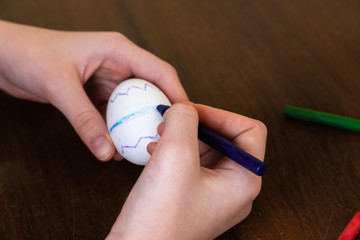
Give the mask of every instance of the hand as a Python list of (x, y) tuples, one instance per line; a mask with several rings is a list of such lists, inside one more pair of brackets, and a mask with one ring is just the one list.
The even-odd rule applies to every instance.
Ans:
[(202, 144), (198, 147), (197, 130), (199, 120), (208, 127), (226, 138), (231, 139), (234, 144), (260, 159), (264, 158), (267, 131), (265, 126), (261, 122), (232, 113), (202, 105), (195, 105), (175, 104), (164, 114), (164, 122), (159, 126), (158, 130), (161, 135), (159, 142), (148, 145), (148, 150), (152, 155), (149, 161), (130, 193), (107, 239), (213, 239), (245, 218), (250, 212), (253, 201), (260, 191), (261, 185), (261, 178), (224, 156)]
[(21, 25), (0, 21), (0, 88), (12, 95), (20, 98), (53, 104), (64, 114), (71, 123), (84, 142), (97, 158), (101, 160), (108, 160), (114, 155), (115, 149), (112, 143), (103, 118), (97, 109), (104, 113), (107, 101), (112, 91), (121, 81), (133, 76), (145, 79), (154, 83), (163, 90), (173, 103), (188, 99), (175, 71), (169, 64), (161, 60), (150, 53), (138, 47), (121, 34), (108, 32), (68, 32), (56, 31)]

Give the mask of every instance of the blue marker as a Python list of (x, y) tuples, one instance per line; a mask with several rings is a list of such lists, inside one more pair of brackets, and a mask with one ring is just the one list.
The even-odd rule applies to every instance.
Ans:
[[(236, 146), (229, 141), (213, 132), (201, 124), (199, 124), (198, 131), (198, 138), (202, 141), (208, 145), (234, 161), (250, 171), (259, 176), (263, 175), (267, 168), (267, 165), (263, 162), (241, 149)], [(171, 106), (163, 105), (158, 105), (157, 109), (163, 117), (166, 111)]]

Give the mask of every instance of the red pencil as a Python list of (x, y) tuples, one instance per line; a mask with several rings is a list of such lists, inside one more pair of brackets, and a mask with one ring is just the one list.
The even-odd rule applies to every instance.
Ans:
[(339, 240), (354, 240), (358, 235), (360, 231), (360, 211), (358, 212), (357, 212), (346, 227), (338, 239)]

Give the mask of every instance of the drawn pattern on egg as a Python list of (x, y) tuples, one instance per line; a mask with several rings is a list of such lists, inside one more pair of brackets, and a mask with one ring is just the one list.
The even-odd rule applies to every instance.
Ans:
[(159, 89), (154, 87), (154, 86), (147, 84), (149, 83), (144, 83), (144, 87), (143, 88), (138, 86), (132, 86), (128, 87), (128, 89), (124, 92), (120, 92), (115, 95), (114, 98), (109, 101), (112, 103), (113, 103), (119, 95), (120, 96), (129, 95), (129, 91), (134, 88), (137, 89), (138, 89), (142, 90), (147, 91), (147, 88), (150, 87), (158, 91), (162, 91)]
[(132, 118), (137, 118), (143, 116), (152, 112), (153, 112), (155, 108), (156, 110), (156, 106), (147, 106), (143, 108), (124, 117), (119, 120), (112, 125), (109, 131), (111, 133), (114, 129), (116, 127), (123, 123), (127, 122), (128, 121), (132, 120)]
[(138, 141), (135, 145), (131, 146), (126, 146), (122, 145), (121, 148), (123, 154), (124, 152), (124, 148), (137, 148), (141, 140), (146, 139), (158, 139), (156, 138), (160, 135), (156, 134), (155, 136), (146, 136), (140, 137)]
[(150, 157), (146, 148), (147, 144), (151, 142), (157, 142), (160, 137), (157, 133), (157, 126), (162, 121), (162, 117), (155, 108), (160, 104), (171, 105), (165, 94), (161, 90), (151, 83), (141, 79), (128, 79), (119, 84), (114, 90), (109, 99), (106, 117), (109, 132), (117, 150), (125, 159), (136, 164), (145, 165)]

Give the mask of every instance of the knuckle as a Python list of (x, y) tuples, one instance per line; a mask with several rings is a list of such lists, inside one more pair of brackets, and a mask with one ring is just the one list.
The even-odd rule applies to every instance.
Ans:
[(105, 48), (106, 50), (107, 48), (108, 54), (112, 54), (115, 52), (119, 51), (121, 48), (120, 46), (124, 46), (124, 49), (133, 46), (133, 44), (124, 34), (117, 32), (113, 31), (115, 32), (108, 32), (102, 33), (102, 34), (99, 40), (100, 40), (107, 43)]
[(167, 67), (164, 69), (167, 69), (169, 75), (173, 76), (177, 76), (177, 74), (178, 76), (177, 71), (170, 63), (164, 62), (165, 63), (165, 67)]
[[(261, 177), (255, 176), (250, 176), (243, 180), (242, 184), (244, 185), (245, 183), (246, 187), (246, 202), (253, 202), (255, 199), (259, 194), (261, 190), (262, 185), (261, 181)], [(248, 175), (252, 175), (254, 173), (248, 173)]]
[(250, 203), (248, 203), (247, 206), (241, 206), (241, 209), (238, 209), (238, 213), (237, 220), (238, 218), (237, 222), (241, 221), (249, 216), (252, 210), (252, 202)]
[(253, 182), (249, 196), (252, 201), (258, 196), (261, 190), (261, 180), (257, 181), (255, 181)]
[(178, 78), (177, 70), (169, 63), (155, 56), (156, 58), (159, 62), (159, 69), (158, 67), (154, 73), (156, 79), (161, 79), (174, 78)]
[(253, 134), (249, 134), (245, 137), (247, 138), (242, 138), (237, 141), (239, 141), (238, 144), (243, 147), (245, 148), (249, 148), (255, 146), (257, 146), (259, 144), (260, 140), (258, 136), (258, 135), (253, 132)]
[(154, 71), (154, 75), (156, 79), (177, 79), (178, 77), (177, 71), (176, 70), (173, 66), (166, 62), (162, 60), (161, 60), (159, 69), (158, 67), (155, 73)]
[(241, 145), (250, 146), (255, 146), (266, 141), (267, 133), (267, 129), (266, 125), (262, 122), (258, 120), (254, 120), (254, 124), (252, 128), (251, 129), (251, 134), (249, 134), (244, 138), (239, 139)]
[(108, 32), (107, 38), (114, 41), (114, 42), (125, 41), (129, 41), (129, 39), (123, 34), (119, 32)]
[(255, 120), (256, 127), (257, 131), (258, 131), (266, 136), (268, 131), (267, 132), (267, 128), (266, 125), (262, 122), (258, 120)]

